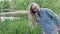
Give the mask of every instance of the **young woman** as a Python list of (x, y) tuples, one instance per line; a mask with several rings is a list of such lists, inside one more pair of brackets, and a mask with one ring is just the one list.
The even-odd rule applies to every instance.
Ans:
[[(59, 30), (60, 28), (60, 22), (55, 13), (53, 13), (53, 11), (47, 8), (40, 8), (38, 4), (34, 3), (32, 3), (30, 7), (30, 18), (28, 18), (32, 20), (31, 21), (34, 25), (37, 21), (42, 27), (44, 32), (44, 34), (58, 34), (58, 28)], [(58, 27), (59, 25), (59, 28)]]

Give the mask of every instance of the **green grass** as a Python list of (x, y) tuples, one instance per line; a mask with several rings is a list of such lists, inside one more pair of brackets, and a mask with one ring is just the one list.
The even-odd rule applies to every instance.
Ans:
[(20, 16), (21, 19), (17, 19), (12, 21), (8, 20), (4, 20), (6, 21), (0, 23), (1, 24), (0, 27), (0, 34), (42, 34), (42, 28), (39, 26), (35, 26), (34, 29), (31, 29), (31, 28), (28, 22), (28, 18), (26, 14), (25, 16), (23, 15)]
[(37, 26), (39, 25), (35, 26), (32, 30), (32, 26), (31, 28), (28, 21), (28, 19), (27, 15), (20, 15), (18, 16), (22, 19), (16, 19), (12, 21), (6, 19), (6, 20), (0, 23), (0, 34), (42, 34), (42, 30), (41, 26)]

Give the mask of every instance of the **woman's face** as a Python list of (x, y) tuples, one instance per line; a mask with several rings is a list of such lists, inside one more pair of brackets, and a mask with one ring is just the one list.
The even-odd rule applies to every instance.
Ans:
[(32, 8), (33, 11), (38, 12), (40, 9), (39, 5), (35, 3), (33, 3)]

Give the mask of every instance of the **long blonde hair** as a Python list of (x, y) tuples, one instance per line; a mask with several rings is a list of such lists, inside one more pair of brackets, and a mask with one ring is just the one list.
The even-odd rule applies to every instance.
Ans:
[(33, 2), (30, 6), (30, 10), (28, 15), (30, 24), (34, 26), (37, 25), (37, 21), (36, 21), (38, 14), (36, 14), (38, 13), (34, 14), (35, 12), (32, 10)]

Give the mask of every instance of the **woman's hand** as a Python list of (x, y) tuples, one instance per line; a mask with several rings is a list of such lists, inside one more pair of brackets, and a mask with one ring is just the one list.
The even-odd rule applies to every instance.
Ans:
[(58, 29), (58, 32), (60, 32), (60, 29)]
[(59, 25), (58, 32), (60, 32), (60, 27)]

